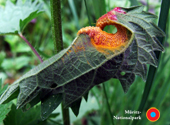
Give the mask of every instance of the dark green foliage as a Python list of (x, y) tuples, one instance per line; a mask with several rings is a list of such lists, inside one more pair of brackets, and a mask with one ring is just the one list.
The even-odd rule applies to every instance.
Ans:
[(20, 109), (17, 110), (15, 105), (12, 105), (11, 110), (8, 114), (4, 121), (4, 125), (11, 125), (12, 122), (12, 125), (52, 125), (55, 123), (51, 123), (50, 118), (54, 118), (58, 116), (59, 115), (58, 113), (52, 114), (50, 115), (48, 120), (42, 121), (40, 116), (40, 112), (41, 108), (40, 106), (37, 106), (33, 108), (26, 112), (24, 112)]

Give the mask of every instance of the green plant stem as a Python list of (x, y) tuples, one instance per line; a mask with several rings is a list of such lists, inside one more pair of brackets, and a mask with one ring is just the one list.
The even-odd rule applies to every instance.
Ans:
[[(147, 79), (145, 86), (144, 92), (142, 98), (138, 111), (142, 112), (143, 110), (149, 95), (152, 85), (154, 81), (155, 75), (157, 70), (158, 69), (152, 66), (150, 66)], [(159, 20), (158, 26), (165, 32), (167, 19), (170, 5), (170, 0), (162, 0), (160, 15)], [(160, 60), (161, 52), (157, 52), (159, 51), (155, 52), (157, 59), (158, 57), (158, 63)], [(133, 121), (132, 125), (136, 125), (138, 121), (136, 120), (134, 121)], [(161, 43), (163, 43), (163, 39), (165, 38), (158, 38)]]
[(54, 52), (55, 54), (62, 50), (63, 48), (62, 32), (62, 28), (61, 25), (62, 27), (61, 18), (61, 5), (60, 0), (50, 0), (51, 11), (51, 15), (52, 29), (53, 40), (54, 42), (53, 41), (54, 45)]
[(69, 109), (68, 108), (64, 108), (63, 102), (61, 105), (62, 109), (63, 123), (65, 125), (70, 125), (70, 120), (69, 113)]
[(43, 60), (42, 59), (36, 50), (35, 49), (30, 43), (22, 34), (21, 32), (20, 34), (18, 34), (20, 38), (22, 38), (28, 45), (28, 47), (29, 45), (35, 55), (36, 55), (42, 64)]
[[(51, 17), (52, 27), (52, 31), (54, 46), (54, 52), (57, 53), (63, 49), (62, 31), (61, 15), (61, 4), (60, 0), (50, 0), (51, 12)], [(62, 107), (63, 121), (64, 125), (70, 125), (70, 121), (69, 112), (68, 108), (64, 108), (63, 102), (61, 106)]]
[(107, 107), (107, 108), (109, 112), (111, 121), (112, 123), (112, 125), (114, 125), (113, 116), (111, 112), (111, 111), (108, 99), (105, 86), (103, 82), (102, 87), (103, 85), (104, 95), (106, 99)]

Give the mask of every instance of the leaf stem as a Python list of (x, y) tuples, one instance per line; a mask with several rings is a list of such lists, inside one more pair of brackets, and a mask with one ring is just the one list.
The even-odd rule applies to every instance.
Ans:
[(68, 108), (64, 108), (63, 102), (61, 105), (62, 109), (63, 123), (65, 125), (70, 125), (70, 120), (69, 113), (69, 109)]
[(54, 52), (55, 54), (62, 50), (63, 48), (62, 32), (62, 28), (61, 15), (61, 7), (60, 3), (61, 4), (60, 0), (50, 0), (51, 12), (51, 16), (52, 28), (52, 32), (54, 47)]
[[(61, 1), (59, 0), (50, 0), (51, 11), (51, 15), (52, 29), (53, 40), (54, 46), (54, 52), (57, 53), (63, 49), (62, 31), (61, 15)], [(70, 121), (69, 112), (68, 108), (64, 108), (63, 102), (61, 106), (62, 107), (63, 121), (64, 125), (70, 125)]]
[(108, 99), (105, 86), (103, 82), (102, 87), (103, 85), (104, 95), (105, 96), (108, 110), (110, 115), (110, 120), (111, 118), (112, 125), (114, 125), (113, 116), (111, 112), (111, 111)]
[(35, 49), (30, 43), (22, 34), (21, 32), (20, 34), (18, 34), (20, 38), (22, 38), (28, 45), (28, 47), (29, 45), (35, 55), (36, 55), (42, 64), (43, 60), (42, 59), (36, 50)]

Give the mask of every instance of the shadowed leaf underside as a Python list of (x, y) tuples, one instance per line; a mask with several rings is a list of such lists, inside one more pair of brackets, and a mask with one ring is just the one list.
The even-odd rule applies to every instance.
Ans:
[(18, 80), (16, 81), (10, 86), (7, 89), (3, 94), (0, 99), (1, 104), (9, 101), (13, 98), (15, 98), (14, 94), (19, 93), (17, 100), (17, 107), (25, 110), (28, 103), (33, 106), (41, 100), (41, 113), (42, 119), (46, 119), (55, 108), (56, 108), (62, 101), (65, 107), (71, 107), (74, 113), (78, 116), (78, 112), (76, 106), (80, 107), (81, 98), (87, 95), (88, 91), (94, 86), (106, 81), (112, 78), (116, 78), (120, 81), (124, 91), (127, 92), (130, 86), (135, 80), (135, 75), (141, 76), (143, 80), (146, 80), (147, 70), (146, 63), (157, 67), (157, 61), (154, 50), (163, 51), (163, 48), (156, 37), (157, 36), (162, 36), (165, 34), (152, 22), (157, 16), (143, 11), (143, 7), (134, 7), (132, 8), (120, 8), (127, 13), (114, 12), (116, 19), (115, 23), (122, 26), (126, 28), (128, 35), (130, 32), (130, 39), (129, 37), (126, 45), (119, 46), (118, 48), (114, 48), (114, 52), (110, 47), (109, 49), (105, 48), (100, 49), (93, 45), (93, 40), (90, 35), (86, 34), (79, 34), (68, 48), (62, 51), (56, 55), (45, 61), (27, 73)]

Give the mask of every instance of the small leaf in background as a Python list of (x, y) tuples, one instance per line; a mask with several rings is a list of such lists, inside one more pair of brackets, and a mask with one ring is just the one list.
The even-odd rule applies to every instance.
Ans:
[(27, 66), (29, 62), (31, 59), (30, 57), (25, 56), (21, 56), (15, 59), (4, 59), (3, 63), (2, 64), (3, 69), (7, 70), (12, 69), (18, 70), (25, 66)]
[(5, 40), (10, 46), (10, 48), (12, 52), (15, 52), (16, 48), (18, 44), (16, 43), (19, 41), (19, 37), (14, 35), (7, 35), (5, 36)]
[(25, 44), (26, 43), (21, 42), (21, 44), (20, 42), (18, 46), (17, 46), (15, 51), (19, 53), (20, 51), (20, 53), (23, 52), (31, 52), (31, 51), (30, 47)]
[(9, 43), (11, 51), (13, 52), (11, 53), (22, 52), (30, 52), (31, 50), (29, 46), (23, 42), (18, 41), (21, 39), (17, 36), (13, 35), (7, 35), (5, 36), (5, 40), (8, 44)]
[(6, 55), (5, 52), (1, 51), (3, 52), (0, 51), (0, 68), (1, 66), (1, 65)]
[(18, 0), (16, 4), (17, 5), (15, 5), (8, 0), (6, 3), (6, 4), (5, 8), (0, 7), (0, 33), (1, 35), (8, 34), (18, 34), (18, 33), (23, 31), (24, 27), (33, 19), (39, 15), (42, 11), (42, 4), (40, 4), (39, 5), (38, 0), (33, 1), (35, 2), (31, 2), (31, 0), (26, 0), (26, 2), (24, 3), (22, 3), (22, 0)]

